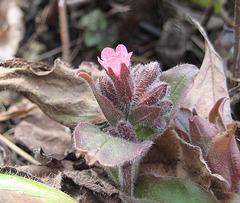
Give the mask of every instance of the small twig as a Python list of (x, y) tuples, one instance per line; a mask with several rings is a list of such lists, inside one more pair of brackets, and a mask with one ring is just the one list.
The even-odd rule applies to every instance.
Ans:
[(78, 37), (75, 48), (72, 52), (70, 56), (71, 60), (72, 61), (73, 61), (79, 52), (82, 46), (82, 41), (84, 40), (80, 37)]
[(207, 27), (206, 26), (210, 20), (212, 16), (214, 13), (214, 7), (215, 6), (211, 5), (206, 9), (205, 14), (203, 18), (201, 23), (203, 27)]
[(12, 150), (14, 151), (26, 160), (32, 163), (33, 164), (37, 165), (41, 165), (41, 163), (36, 160), (31, 156), (20, 148), (6, 138), (2, 135), (0, 133), (0, 142), (4, 143), (6, 145)]
[(68, 63), (70, 63), (70, 49), (69, 36), (68, 23), (67, 16), (66, 1), (64, 0), (59, 0), (58, 3), (59, 16), (60, 28), (60, 32), (62, 44), (63, 49), (62, 50), (62, 56), (64, 61)]
[[(234, 49), (233, 64), (232, 69), (233, 77), (235, 78), (239, 78), (240, 76), (240, 0), (236, 0), (235, 3), (234, 19), (235, 23), (235, 28), (234, 33), (235, 31), (234, 38)], [(235, 82), (233, 86), (236, 86), (236, 84)]]
[[(63, 48), (64, 47), (60, 46), (58, 47), (43, 53), (37, 56), (38, 57), (34, 60), (37, 61), (41, 61), (51, 56), (53, 56), (61, 52)], [(78, 39), (75, 39), (77, 40), (73, 40), (70, 44), (70, 47), (72, 47), (76, 45), (77, 43), (78, 45)]]

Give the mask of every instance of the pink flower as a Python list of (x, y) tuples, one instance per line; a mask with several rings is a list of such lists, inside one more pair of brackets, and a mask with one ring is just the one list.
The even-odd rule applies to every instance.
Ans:
[(123, 63), (129, 68), (130, 66), (130, 59), (133, 52), (128, 53), (127, 48), (123, 45), (121, 44), (117, 46), (115, 50), (111, 48), (107, 47), (102, 50), (101, 55), (101, 60), (98, 56), (98, 61), (105, 69), (108, 73), (108, 68), (110, 67), (113, 71), (115, 75), (119, 78), (120, 76), (122, 62)]

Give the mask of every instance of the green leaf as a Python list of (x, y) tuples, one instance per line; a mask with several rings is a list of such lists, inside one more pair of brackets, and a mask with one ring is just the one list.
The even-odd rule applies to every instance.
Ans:
[(81, 22), (82, 25), (86, 27), (87, 27), (88, 30), (93, 31), (98, 31), (105, 30), (107, 27), (107, 22), (105, 17), (103, 13), (99, 9), (95, 9), (97, 10), (94, 10), (88, 14), (82, 17)]
[[(66, 194), (52, 187), (46, 185), (42, 183), (16, 175), (10, 174), (5, 174), (5, 173), (1, 171), (0, 174), (0, 189), (1, 195), (4, 195), (4, 192), (7, 192), (7, 194), (11, 194), (12, 198), (14, 195), (16, 199), (18, 196), (20, 198), (18, 194), (21, 194), (21, 199), (29, 199), (29, 198), (47, 203), (51, 203), (55, 202), (62, 203), (76, 203), (76, 201)], [(16, 201), (17, 202), (18, 198)]]
[(101, 41), (101, 33), (97, 32), (89, 31), (91, 30), (86, 30), (84, 33), (84, 42), (87, 47), (93, 47), (98, 45)]
[(111, 135), (101, 131), (94, 125), (90, 123), (82, 122), (75, 128), (74, 133), (74, 137), (73, 137), (75, 148), (81, 152), (81, 153), (86, 154), (86, 160), (90, 166), (96, 162), (103, 166), (112, 167), (119, 165), (132, 161), (143, 154), (151, 145), (152, 143), (151, 141), (147, 141), (140, 143), (130, 142), (126, 140), (116, 137), (111, 136)]
[(176, 66), (173, 68), (166, 71), (161, 74), (160, 79), (160, 80), (165, 82), (169, 84), (170, 86), (169, 100), (173, 102), (173, 107), (171, 111), (168, 115), (164, 115), (163, 117), (168, 124), (170, 120), (176, 112), (183, 100), (186, 96), (188, 92), (191, 88), (193, 85), (194, 79), (196, 75), (199, 71), (198, 68), (193, 65), (188, 64), (184, 64), (182, 65)]
[(211, 6), (212, 5), (214, 6), (214, 10), (215, 14), (219, 14), (221, 13), (221, 9), (222, 5), (227, 1), (225, 0), (190, 0), (194, 3), (198, 5), (203, 8), (207, 8)]
[(153, 128), (144, 127), (140, 125), (136, 125), (134, 128), (137, 135), (138, 140), (141, 140), (142, 141), (157, 133), (157, 132), (158, 131)]
[(135, 197), (140, 198), (140, 202), (156, 202), (179, 203), (187, 203), (185, 202), (197, 203), (202, 202), (207, 203), (211, 203), (216, 202), (211, 195), (192, 182), (185, 180), (173, 178), (169, 178), (165, 179), (158, 178), (152, 175), (141, 175), (138, 179), (135, 185)]

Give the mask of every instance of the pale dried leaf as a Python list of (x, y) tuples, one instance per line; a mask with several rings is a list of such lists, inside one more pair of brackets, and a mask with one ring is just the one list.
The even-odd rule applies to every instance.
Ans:
[[(217, 54), (208, 38), (206, 33), (200, 24), (196, 20), (192, 20), (193, 24), (196, 26), (203, 36), (205, 40), (205, 56), (199, 72), (195, 80), (193, 87), (188, 94), (184, 102), (183, 106), (190, 109), (195, 108), (200, 117), (207, 119), (210, 110), (217, 100), (223, 97), (229, 97), (227, 88), (226, 79), (223, 62), (220, 56)], [(228, 119), (227, 124), (231, 121), (230, 107), (228, 103), (226, 111)]]
[(3, 20), (3, 25), (1, 26), (0, 24), (0, 59), (8, 59), (13, 58), (16, 53), (18, 49), (20, 40), (23, 38), (24, 30), (25, 30), (24, 26), (23, 17), (23, 13), (19, 7), (18, 6), (16, 1), (14, 0), (8, 1), (10, 0), (2, 0), (0, 3), (0, 16)]
[(25, 117), (27, 113), (37, 108), (37, 106), (35, 105), (30, 107), (29, 108), (16, 110), (9, 110), (5, 112), (1, 112), (0, 115), (0, 121), (4, 121), (4, 120), (21, 118)]
[(70, 130), (49, 118), (38, 109), (36, 109), (30, 113), (27, 117), (16, 126), (15, 130), (14, 135), (18, 143), (20, 143), (32, 151), (36, 149), (42, 148), (46, 154), (58, 155), (65, 155), (67, 151), (72, 151), (71, 134)]
[(0, 61), (0, 90), (12, 90), (24, 96), (34, 103), (38, 105), (44, 113), (54, 120), (66, 126), (73, 128), (81, 121), (89, 121), (94, 123), (106, 121), (87, 83), (81, 78), (75, 77), (77, 71), (70, 68), (65, 64), (59, 60), (56, 60), (54, 66), (50, 67), (44, 64), (26, 61), (21, 59), (13, 59), (15, 60)]

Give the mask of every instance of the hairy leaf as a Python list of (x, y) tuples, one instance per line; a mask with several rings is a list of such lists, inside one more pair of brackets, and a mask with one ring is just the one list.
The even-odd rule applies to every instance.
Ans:
[(86, 73), (82, 72), (81, 72), (77, 75), (80, 77), (84, 78), (89, 84), (92, 89), (94, 95), (98, 103), (101, 108), (103, 113), (107, 119), (109, 123), (113, 126), (115, 126), (118, 122), (124, 118), (124, 117), (123, 113), (119, 110), (115, 108), (114, 107), (112, 103), (104, 96), (99, 93), (96, 89), (92, 78)]
[(111, 101), (114, 107), (119, 109), (120, 107), (120, 102), (116, 92), (116, 90), (111, 79), (109, 79), (111, 78), (107, 76), (103, 76), (98, 78), (100, 79), (97, 81), (96, 87), (97, 85), (99, 89), (103, 96), (105, 96), (110, 101)]
[(193, 84), (195, 76), (198, 72), (198, 70), (195, 66), (187, 64), (183, 64), (175, 67), (169, 70), (162, 73), (160, 77), (160, 80), (169, 84), (170, 88), (169, 95), (169, 100), (173, 102), (173, 107), (171, 111), (168, 115), (164, 116), (167, 123), (169, 122), (170, 118), (172, 118), (174, 114), (179, 107), (183, 100), (184, 99), (191, 88)]
[(129, 78), (130, 73), (129, 69), (123, 62), (121, 65), (120, 78), (117, 77), (114, 73), (112, 69), (112, 68), (109, 67), (108, 70), (108, 74), (111, 78), (112, 79), (116, 89), (119, 99), (120, 100), (124, 102), (125, 104), (129, 104), (131, 102), (132, 98), (132, 82), (130, 76)]
[(193, 118), (189, 120), (189, 126), (191, 139), (191, 143), (200, 147), (201, 147), (202, 151), (205, 156), (211, 143), (213, 138), (218, 134), (218, 130), (214, 127), (206, 120), (198, 116), (194, 116)]
[(141, 124), (143, 124), (153, 126), (155, 123), (156, 119), (160, 116), (164, 115), (164, 114), (168, 113), (167, 110), (171, 110), (171, 103), (169, 103), (170, 108), (162, 108), (157, 106), (153, 106), (141, 105), (136, 107), (131, 114), (129, 121), (130, 121), (132, 125)]
[(130, 142), (117, 137), (114, 137), (108, 134), (101, 131), (94, 125), (86, 122), (82, 122), (75, 128), (74, 133), (74, 138), (73, 136), (75, 148), (82, 153), (86, 154), (86, 160), (90, 166), (96, 162), (103, 166), (111, 167), (124, 164), (124, 163), (132, 161), (140, 156), (151, 146), (152, 142), (150, 141), (139, 143)]
[(189, 126), (189, 119), (192, 119), (193, 116), (191, 111), (189, 109), (182, 107), (177, 111), (177, 112), (174, 117), (174, 123), (178, 129), (178, 131), (179, 129), (184, 136), (185, 138), (188, 142), (191, 142)]
[(135, 99), (139, 99), (139, 97), (141, 97), (148, 88), (149, 87), (157, 81), (157, 82), (161, 82), (159, 80), (160, 73), (161, 75), (161, 70), (158, 63), (154, 62), (152, 63), (150, 63), (144, 66), (139, 64), (131, 71), (131, 75), (134, 81), (135, 87), (134, 93)]
[(165, 83), (160, 83), (162, 84), (157, 85), (148, 91), (144, 93), (140, 99), (139, 98), (138, 105), (144, 104), (151, 105), (155, 105), (156, 103), (164, 98), (167, 92), (167, 87), (169, 86)]
[(240, 172), (240, 154), (239, 150), (234, 134), (236, 130), (237, 124), (233, 124), (229, 126), (229, 130), (224, 132), (220, 132), (219, 134), (215, 136), (210, 146), (207, 156), (207, 162), (213, 173), (216, 173), (221, 175), (229, 182), (230, 186), (230, 190), (233, 192), (238, 192), (239, 190)]

